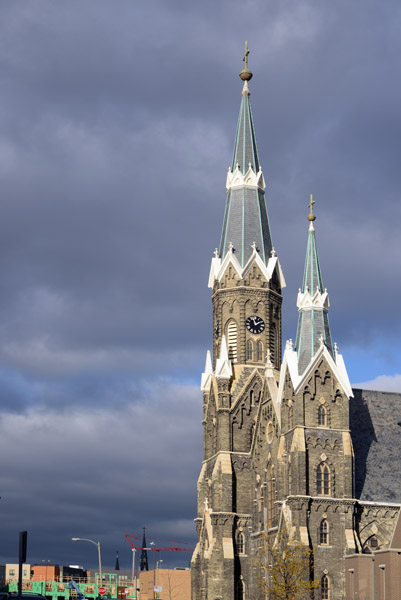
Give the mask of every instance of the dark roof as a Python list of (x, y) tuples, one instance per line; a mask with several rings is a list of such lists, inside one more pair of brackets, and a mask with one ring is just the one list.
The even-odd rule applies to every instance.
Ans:
[(382, 502), (401, 503), (401, 426), (397, 423), (401, 422), (401, 394), (395, 393), (354, 389), (354, 398), (350, 398), (350, 427), (355, 456), (355, 492), (356, 498), (369, 501)]

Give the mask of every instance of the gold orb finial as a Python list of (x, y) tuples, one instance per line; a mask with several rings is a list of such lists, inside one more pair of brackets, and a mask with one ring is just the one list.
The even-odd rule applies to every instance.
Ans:
[(245, 64), (245, 68), (241, 71), (239, 75), (241, 79), (245, 82), (245, 81), (249, 81), (253, 76), (253, 74), (248, 68), (248, 56), (249, 54), (248, 43), (249, 42), (245, 41), (245, 54), (243, 60)]
[(310, 212), (307, 217), (310, 222), (311, 222), (315, 221), (316, 217), (313, 213), (313, 206), (315, 203), (315, 201), (313, 199), (313, 194), (310, 194), (310, 202), (309, 204)]

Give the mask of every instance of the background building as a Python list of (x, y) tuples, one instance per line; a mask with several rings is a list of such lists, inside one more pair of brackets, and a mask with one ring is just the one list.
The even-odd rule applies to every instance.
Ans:
[(155, 600), (154, 586), (158, 583), (158, 585), (161, 589), (157, 596), (160, 600), (190, 600), (191, 596), (191, 577), (189, 569), (159, 569), (158, 572), (154, 571), (142, 571), (139, 576), (140, 586), (140, 600)]

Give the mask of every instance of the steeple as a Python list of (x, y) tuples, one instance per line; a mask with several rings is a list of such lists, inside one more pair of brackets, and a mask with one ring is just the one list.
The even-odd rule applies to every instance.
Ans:
[(142, 548), (140, 558), (140, 571), (147, 571), (149, 570), (147, 553), (146, 546), (146, 541), (145, 528), (144, 526), (143, 531)]
[(298, 357), (298, 373), (302, 374), (321, 345), (324, 344), (333, 357), (333, 350), (328, 315), (329, 301), (327, 291), (323, 284), (316, 243), (314, 224), (316, 218), (313, 212), (314, 203), (312, 194), (309, 203), (310, 212), (307, 218), (310, 221), (303, 281), (302, 288), (298, 291), (297, 306), (299, 310), (299, 317), (295, 349)]
[(239, 115), (235, 140), (232, 164), (228, 171), (226, 184), (227, 192), (227, 199), (220, 248), (220, 256), (223, 261), (231, 243), (234, 247), (235, 256), (243, 268), (252, 253), (252, 244), (255, 242), (263, 262), (266, 264), (270, 256), (272, 245), (268, 216), (265, 201), (265, 183), (259, 160), (253, 121), (248, 84), (253, 75), (248, 68), (248, 58), (249, 50), (246, 42), (244, 59), (245, 67), (240, 74), (240, 78), (244, 81)]

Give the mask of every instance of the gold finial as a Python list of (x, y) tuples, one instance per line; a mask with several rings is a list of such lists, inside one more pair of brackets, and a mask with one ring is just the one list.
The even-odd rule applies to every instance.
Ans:
[(248, 56), (249, 54), (248, 43), (249, 42), (245, 41), (245, 54), (243, 60), (245, 64), (245, 68), (241, 71), (239, 75), (241, 79), (245, 82), (245, 81), (249, 81), (252, 77), (253, 76), (252, 72), (248, 69)]
[(313, 206), (315, 203), (315, 201), (313, 199), (313, 194), (310, 194), (310, 202), (308, 206), (310, 208), (310, 212), (308, 216), (307, 217), (310, 222), (313, 222), (316, 218), (316, 217), (313, 213)]

